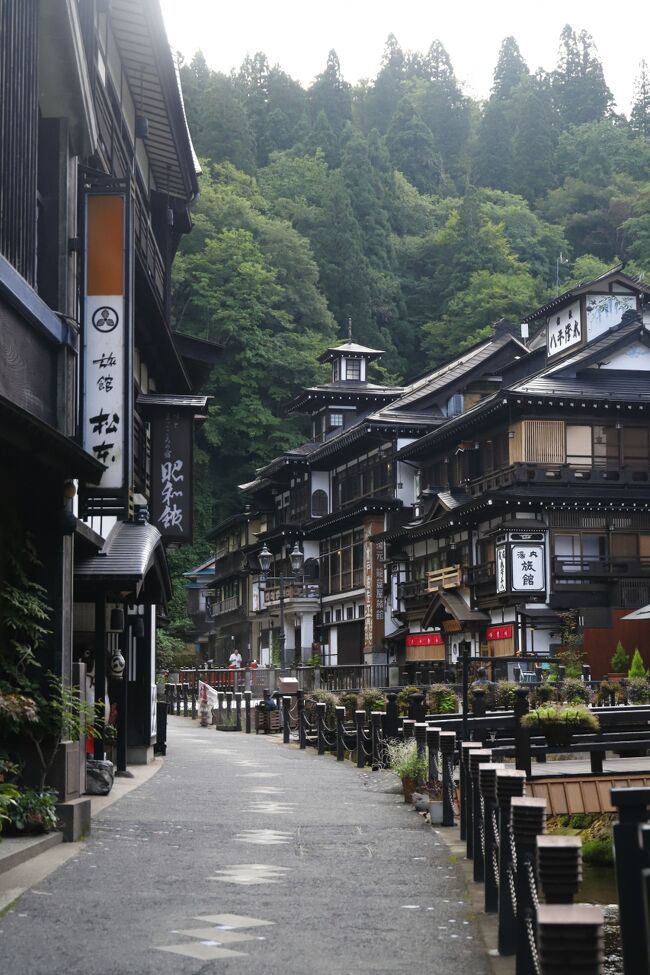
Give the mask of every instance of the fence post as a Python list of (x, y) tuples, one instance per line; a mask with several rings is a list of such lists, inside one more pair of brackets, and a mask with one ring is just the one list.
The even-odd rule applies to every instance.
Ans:
[(337, 705), (335, 708), (336, 716), (336, 760), (340, 762), (344, 761), (345, 743), (344, 739), (345, 731), (344, 727), (345, 713), (345, 707), (341, 705)]
[(197, 702), (198, 684), (191, 684), (190, 687), (191, 713), (192, 720), (196, 720), (197, 716)]
[(372, 712), (370, 716), (371, 724), (372, 758), (372, 766), (373, 770), (377, 770), (383, 767), (383, 758), (381, 754), (381, 731), (383, 712)]
[(482, 747), (479, 742), (464, 741), (460, 743), (459, 756), (460, 815), (460, 840), (466, 840), (467, 846), (467, 858), (472, 859), (473, 837), (470, 830), (468, 835), (467, 824), (468, 820), (471, 816), (471, 781), (469, 773), (469, 753)]
[(183, 713), (184, 717), (189, 717), (189, 684), (184, 682), (182, 686), (183, 702)]
[(397, 738), (399, 730), (398, 719), (397, 692), (389, 691), (386, 695), (386, 713), (384, 721), (384, 737), (388, 740)]
[(418, 756), (424, 758), (426, 751), (426, 734), (427, 726), (426, 722), (415, 722), (414, 727), (414, 734)]
[(425, 718), (425, 695), (419, 692), (409, 695), (408, 702), (408, 718), (418, 722), (424, 722)]
[(539, 834), (543, 833), (546, 816), (546, 803), (544, 799), (528, 797), (516, 797), (511, 799), (511, 819), (516, 855), (517, 945), (516, 952), (516, 975), (536, 975), (536, 919), (538, 882), (537, 877), (536, 841), (543, 838)]
[(483, 799), (484, 812), (483, 816), (485, 849), (484, 854), (484, 873), (485, 877), (484, 900), (484, 909), (486, 913), (496, 913), (498, 909), (498, 835), (496, 785), (496, 774), (498, 770), (505, 769), (506, 765), (493, 763), (486, 763), (479, 766), (479, 779), (478, 786)]
[(298, 721), (299, 733), (299, 746), (302, 751), (306, 748), (306, 737), (305, 716), (304, 709), (305, 705), (304, 698), (304, 692), (299, 689), (296, 694), (297, 700)]
[(316, 720), (317, 742), (317, 751), (318, 755), (323, 755), (325, 751), (324, 722), (325, 722), (326, 703), (324, 702), (316, 702)]
[(252, 691), (248, 690), (244, 692), (245, 720), (245, 734), (251, 734), (251, 707)]
[(562, 906), (543, 904), (538, 907), (538, 934), (539, 958), (542, 975), (566, 975), (567, 972), (580, 971), (581, 975), (602, 975), (603, 967), (604, 917), (602, 909), (591, 905)]
[(176, 688), (176, 712), (177, 716), (181, 716), (182, 692), (181, 685), (177, 683)]
[[(225, 692), (221, 690), (217, 692), (217, 699), (218, 703), (216, 721), (218, 722), (222, 720), (225, 698)], [(213, 723), (215, 723), (214, 716), (213, 717)]]
[(454, 755), (456, 736), (454, 732), (447, 732), (441, 731), (439, 737), (443, 778), (443, 826), (454, 826), (454, 783), (453, 779)]
[(405, 741), (409, 739), (414, 737), (415, 733), (415, 724), (416, 722), (412, 719), (405, 718), (402, 723), (403, 737)]
[(475, 749), (469, 752), (469, 768), (471, 779), (472, 801), (472, 822), (467, 824), (467, 832), (470, 833), (470, 827), (473, 834), (473, 878), (475, 882), (484, 882), (484, 864), (483, 845), (481, 841), (481, 833), (483, 829), (481, 802), (481, 796), (479, 788), (479, 766), (491, 762), (492, 752), (487, 749)]
[(361, 768), (365, 767), (366, 761), (364, 742), (364, 724), (366, 716), (365, 711), (361, 710), (355, 710), (356, 735), (357, 763), (357, 768)]
[(516, 951), (517, 928), (516, 923), (516, 896), (512, 832), (511, 825), (511, 798), (522, 796), (525, 791), (526, 777), (524, 771), (508, 769), (496, 772), (496, 789), (499, 812), (499, 885), (498, 908), (498, 950), (500, 955), (514, 955)]
[(625, 975), (648, 975), (650, 968), (648, 959), (646, 934), (647, 922), (645, 917), (642, 870), (650, 866), (647, 856), (641, 849), (640, 828), (649, 819), (650, 788), (612, 788), (611, 793), (611, 804), (617, 808), (619, 821), (613, 827), (616, 873), (619, 902), (621, 935)]
[(290, 741), (290, 713), (292, 698), (288, 695), (282, 697), (283, 713), (283, 743), (288, 744)]
[(167, 714), (173, 714), (174, 696), (173, 685), (169, 683), (165, 685), (165, 692), (167, 707)]
[(530, 735), (527, 729), (521, 725), (521, 717), (529, 711), (528, 689), (519, 687), (515, 692), (514, 710), (515, 724), (515, 765), (518, 770), (523, 770), (527, 776), (531, 777), (531, 758)]
[(233, 699), (233, 695), (232, 691), (225, 691), (226, 709), (226, 716), (228, 723), (230, 719)]
[(572, 904), (582, 878), (582, 846), (580, 837), (545, 835), (539, 835), (536, 842), (537, 852), (537, 873), (540, 886), (547, 904)]
[(428, 754), (428, 774), (430, 782), (439, 782), (438, 760), (440, 728), (426, 725), (426, 738)]
[(234, 695), (235, 700), (236, 714), (236, 730), (240, 732), (242, 731), (241, 715), (242, 691), (237, 691)]

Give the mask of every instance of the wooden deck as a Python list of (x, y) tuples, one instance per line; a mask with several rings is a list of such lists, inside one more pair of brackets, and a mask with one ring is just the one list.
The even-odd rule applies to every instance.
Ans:
[(593, 775), (590, 770), (590, 761), (577, 759), (532, 764), (532, 779), (527, 786), (527, 795), (546, 799), (548, 815), (583, 813), (614, 813), (610, 800), (611, 787), (650, 787), (650, 757), (633, 758), (604, 758), (603, 775)]

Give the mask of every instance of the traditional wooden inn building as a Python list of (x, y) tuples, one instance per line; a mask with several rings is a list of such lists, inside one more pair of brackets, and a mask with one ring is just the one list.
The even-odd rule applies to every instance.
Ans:
[(157, 0), (4, 0), (0, 6), (0, 453), (3, 461), (0, 518), (0, 585), (18, 571), (44, 586), (52, 617), (38, 662), (70, 682), (74, 660), (84, 660), (92, 670), (96, 698), (110, 697), (119, 712), (119, 767), (130, 761), (147, 761), (155, 738), (154, 648), (157, 609), (164, 607), (171, 592), (165, 545), (191, 540), (192, 427), (195, 415), (205, 410), (205, 398), (190, 393), (217, 355), (215, 348), (172, 333), (169, 317), (171, 263), (182, 236), (191, 226), (189, 207), (198, 190), (197, 167), (186, 123), (177, 74)]
[[(369, 366), (380, 353), (348, 342), (325, 352), (321, 360), (332, 364), (331, 382), (304, 390), (290, 407), (310, 412), (311, 439), (274, 460), (242, 488), (249, 510), (215, 528), (217, 589), (212, 606), (224, 650), (236, 643), (241, 651), (269, 663), (282, 609), (287, 660), (306, 659), (318, 648), (325, 664), (396, 662), (439, 673), (456, 661), (462, 644), (469, 643), (473, 655), (547, 654), (561, 643), (564, 611), (576, 610), (595, 672), (606, 672), (618, 638), (636, 639), (622, 615), (650, 599), (650, 421), (650, 344), (645, 306), (650, 290), (616, 269), (562, 295), (526, 316), (523, 325), (499, 322), (492, 337), (466, 350), (454, 361), (404, 387), (377, 386), (369, 381)], [(294, 578), (289, 557), (298, 542), (305, 568)], [(266, 580), (257, 560), (263, 545), (273, 556)]]
[(461, 643), (468, 640), (475, 655), (545, 654), (562, 643), (563, 613), (576, 610), (595, 675), (605, 673), (619, 637), (626, 643), (635, 636), (620, 617), (650, 599), (650, 470), (648, 405), (650, 401), (650, 321), (644, 309), (649, 291), (617, 269), (566, 293), (526, 316), (525, 322), (542, 325), (527, 353), (517, 355), (502, 371), (495, 392), (397, 453), (397, 459), (419, 465), (420, 490), (413, 522), (383, 536), (389, 555), (405, 552), (408, 578), (399, 588), (398, 616), (412, 629), (440, 630), (438, 649), (406, 648), (405, 659), (456, 661)]

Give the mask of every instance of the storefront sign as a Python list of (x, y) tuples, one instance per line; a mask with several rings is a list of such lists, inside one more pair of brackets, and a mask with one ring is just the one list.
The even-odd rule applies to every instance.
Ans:
[(513, 635), (513, 627), (510, 623), (509, 625), (505, 625), (488, 627), (486, 631), (486, 640), (489, 641), (512, 639)]
[(412, 634), (408, 636), (407, 635), (405, 643), (407, 647), (414, 646), (433, 646), (444, 645), (444, 640), (441, 634)]
[(546, 589), (545, 576), (545, 558), (543, 545), (521, 545), (513, 544), (511, 548), (511, 589), (515, 592), (542, 592)]
[(192, 469), (193, 411), (170, 408), (159, 408), (151, 411), (152, 451), (151, 521), (158, 529), (164, 539), (178, 543), (189, 543), (192, 539)]
[(89, 192), (86, 197), (86, 258), (83, 348), (82, 440), (84, 448), (107, 467), (99, 483), (99, 489), (124, 489), (130, 486), (129, 460), (131, 383), (130, 379), (132, 334), (128, 302), (129, 264), (132, 250), (127, 244), (127, 193), (104, 194)]

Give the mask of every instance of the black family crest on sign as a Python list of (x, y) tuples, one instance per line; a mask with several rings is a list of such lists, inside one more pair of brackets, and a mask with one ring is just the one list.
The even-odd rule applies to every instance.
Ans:
[(92, 324), (96, 330), (105, 333), (111, 332), (117, 327), (119, 320), (119, 316), (116, 310), (109, 306), (101, 306), (92, 314)]

